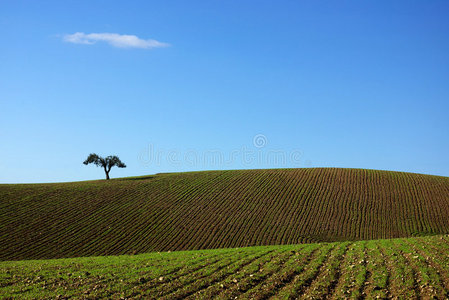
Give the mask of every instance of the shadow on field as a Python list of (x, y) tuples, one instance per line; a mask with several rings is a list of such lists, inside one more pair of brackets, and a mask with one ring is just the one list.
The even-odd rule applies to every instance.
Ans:
[(152, 179), (156, 176), (154, 175), (150, 175), (146, 176), (134, 177), (125, 178), (122, 180), (145, 180)]

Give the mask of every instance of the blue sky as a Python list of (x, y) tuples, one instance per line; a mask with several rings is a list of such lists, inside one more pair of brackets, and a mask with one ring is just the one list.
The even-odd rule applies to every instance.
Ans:
[(125, 169), (113, 169), (110, 177), (118, 177), (190, 170), (295, 167), (344, 167), (395, 170), (449, 176), (449, 1), (103, 1), (14, 1), (0, 1), (0, 158), (0, 182), (52, 182), (104, 178), (102, 169), (83, 165), (82, 161), (93, 151), (101, 155), (116, 154), (129, 166)]

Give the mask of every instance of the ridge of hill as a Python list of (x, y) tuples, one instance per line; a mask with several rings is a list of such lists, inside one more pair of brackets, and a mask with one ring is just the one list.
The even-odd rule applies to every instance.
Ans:
[(303, 169), (282, 169), (211, 171), (180, 173), (170, 173), (110, 180), (44, 184), (0, 184), (0, 260), (36, 259), (102, 255), (113, 255), (173, 250), (187, 250), (289, 244), (394, 238), (449, 233), (449, 177), (398, 172), (356, 169), (324, 168), (307, 168)]

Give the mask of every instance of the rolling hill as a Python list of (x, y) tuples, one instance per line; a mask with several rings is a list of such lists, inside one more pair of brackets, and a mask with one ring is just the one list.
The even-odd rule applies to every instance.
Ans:
[(321, 168), (283, 169), (216, 171), (160, 174), (149, 176), (96, 181), (43, 184), (0, 184), (0, 260), (11, 260), (130, 254), (156, 251), (205, 249), (268, 245), (297, 244), (307, 242), (327, 242), (395, 238), (449, 233), (449, 178), (445, 177), (408, 173), (358, 169)]

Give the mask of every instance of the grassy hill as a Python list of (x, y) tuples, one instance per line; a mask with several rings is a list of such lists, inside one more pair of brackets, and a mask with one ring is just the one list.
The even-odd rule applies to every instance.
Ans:
[(449, 178), (419, 174), (357, 169), (316, 168), (310, 169), (252, 170), (218, 171), (160, 174), (152, 176), (95, 181), (49, 184), (0, 184), (0, 260), (12, 260), (140, 253), (154, 251), (241, 247), (259, 245), (297, 244), (304, 242), (324, 242), (406, 237), (421, 235), (449, 233)]
[(69, 299), (139, 299), (143, 298), (180, 299), (291, 299), (430, 299), (447, 299), (449, 295), (449, 236), (433, 236), (402, 239), (275, 246), (267, 246), (243, 248), (152, 253), (132, 256), (114, 256), (49, 260), (37, 260), (0, 262), (0, 298)]

